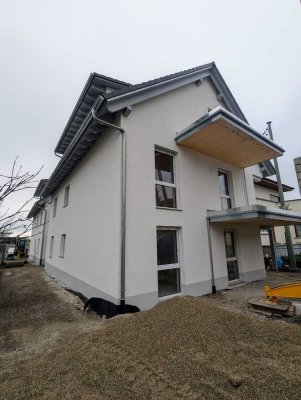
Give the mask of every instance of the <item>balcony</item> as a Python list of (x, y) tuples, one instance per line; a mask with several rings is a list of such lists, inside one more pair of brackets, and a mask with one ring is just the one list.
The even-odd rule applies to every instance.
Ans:
[(276, 208), (272, 208), (260, 205), (253, 205), (249, 206), (232, 208), (225, 210), (211, 211), (207, 211), (207, 218), (210, 223), (215, 223), (219, 224), (221, 223), (242, 224), (259, 226), (263, 228), (267, 227), (291, 225), (301, 225), (301, 213)]
[(220, 107), (217, 107), (177, 134), (175, 140), (177, 144), (235, 166), (241, 168), (245, 168), (283, 155), (284, 149), (253, 129), (246, 123), (228, 111)]

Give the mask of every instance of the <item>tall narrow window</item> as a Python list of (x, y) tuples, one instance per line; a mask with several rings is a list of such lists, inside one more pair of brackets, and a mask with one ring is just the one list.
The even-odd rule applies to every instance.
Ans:
[(228, 280), (230, 281), (234, 281), (239, 279), (239, 275), (238, 262), (236, 248), (235, 239), (235, 235), (234, 231), (230, 230), (225, 230), (224, 232), (225, 248), (227, 264), (228, 276)]
[(69, 184), (66, 188), (65, 186), (64, 199), (64, 207), (66, 207), (68, 205), (69, 201), (69, 191), (70, 187)]
[(226, 171), (218, 170), (219, 188), (221, 203), (221, 208), (223, 209), (227, 209), (231, 208), (231, 197), (229, 183), (229, 173)]
[(57, 216), (56, 215), (57, 209), (57, 196), (54, 200), (53, 205), (53, 217)]
[(175, 294), (180, 292), (180, 267), (178, 249), (178, 233), (177, 229), (173, 228), (168, 229), (166, 228), (157, 228), (157, 254), (158, 276), (158, 291), (159, 297)]
[(41, 252), (40, 251), (40, 237), (38, 240), (37, 253)]
[(170, 154), (157, 150), (155, 150), (155, 176), (156, 198), (156, 204), (158, 207), (177, 208), (176, 189), (174, 167), (174, 155)]
[(51, 236), (50, 241), (49, 257), (50, 258), (52, 258), (53, 254), (54, 242), (54, 236)]
[(62, 257), (63, 259), (65, 252), (65, 246), (66, 238), (66, 234), (62, 234), (61, 236), (60, 251), (60, 257)]

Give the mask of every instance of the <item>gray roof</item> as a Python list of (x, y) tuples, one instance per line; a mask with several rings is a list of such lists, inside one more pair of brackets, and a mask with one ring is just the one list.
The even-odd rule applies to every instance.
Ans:
[(27, 219), (30, 219), (36, 216), (43, 208), (43, 205), (46, 203), (42, 200), (38, 200), (40, 201), (35, 202), (28, 214), (27, 217)]
[(39, 183), (34, 193), (34, 197), (40, 197), (40, 195), (46, 184), (48, 180), (49, 179), (41, 179), (39, 182)]
[(147, 81), (137, 84), (131, 85), (127, 88), (121, 89), (117, 92), (107, 93), (103, 97), (108, 99), (114, 97), (125, 94), (144, 88), (153, 86), (159, 83), (162, 83), (169, 80), (182, 77), (183, 76), (189, 74), (193, 72), (198, 72), (201, 70), (212, 67), (215, 63), (209, 63), (202, 65), (175, 73), (171, 74), (151, 80)]
[(178, 88), (201, 79), (209, 79), (213, 85), (217, 94), (222, 94), (224, 102), (231, 111), (241, 119), (247, 123), (247, 120), (226, 83), (222, 77), (214, 62), (213, 62), (172, 74), (156, 79), (144, 82), (136, 85), (132, 85), (127, 88), (116, 91), (112, 93), (102, 95), (102, 97), (105, 101), (103, 107), (107, 112), (114, 112), (122, 109), (130, 105), (133, 105), (164, 93)]
[(119, 90), (123, 88), (127, 88), (130, 84), (125, 82), (114, 79), (94, 72), (90, 74), (90, 76), (77, 102), (73, 111), (61, 136), (56, 146), (55, 152), (63, 155), (86, 118), (91, 109), (95, 103), (99, 95), (104, 94), (107, 88), (109, 88), (114, 91)]

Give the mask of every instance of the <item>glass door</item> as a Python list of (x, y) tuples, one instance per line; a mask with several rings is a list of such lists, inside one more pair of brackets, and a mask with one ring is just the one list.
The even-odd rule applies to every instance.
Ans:
[(238, 261), (237, 256), (235, 239), (235, 235), (234, 231), (230, 230), (225, 230), (224, 233), (225, 246), (228, 276), (229, 283), (234, 281), (239, 280), (239, 276)]

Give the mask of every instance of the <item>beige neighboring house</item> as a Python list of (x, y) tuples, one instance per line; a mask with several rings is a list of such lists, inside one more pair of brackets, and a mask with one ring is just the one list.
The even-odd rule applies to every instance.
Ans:
[[(291, 235), (293, 244), (296, 245), (301, 245), (301, 225), (296, 225), (294, 226), (290, 226)], [(293, 211), (301, 212), (301, 198), (297, 199), (295, 199), (286, 201), (285, 203), (286, 205), (288, 210)], [(281, 244), (285, 243), (285, 231), (283, 227), (277, 227), (276, 230), (276, 234), (277, 242), (281, 243)]]
[[(267, 178), (261, 178), (257, 176), (254, 176), (254, 182), (256, 197), (257, 204), (269, 207), (280, 208), (280, 199), (278, 190), (277, 181)], [(285, 230), (283, 226), (276, 226), (271, 228), (272, 230), (274, 240), (276, 245), (286, 245)], [(295, 225), (290, 227), (291, 235), (293, 245), (301, 245), (301, 225)], [(287, 210), (301, 212), (301, 199), (293, 199), (285, 202)], [(266, 246), (270, 246), (269, 234), (267, 229), (261, 229), (261, 240), (264, 250)], [(284, 193), (294, 190), (294, 188), (290, 186), (283, 184), (282, 187)]]
[[(256, 199), (257, 204), (269, 207), (280, 208), (280, 199), (278, 189), (277, 181), (267, 178), (261, 177), (254, 175), (254, 183)], [(286, 244), (285, 240), (284, 227), (278, 227), (271, 227), (275, 244)], [(270, 246), (270, 242), (268, 233), (268, 229), (261, 229), (261, 241), (263, 246)], [(294, 190), (294, 188), (290, 186), (283, 184), (282, 187), (284, 193)]]

